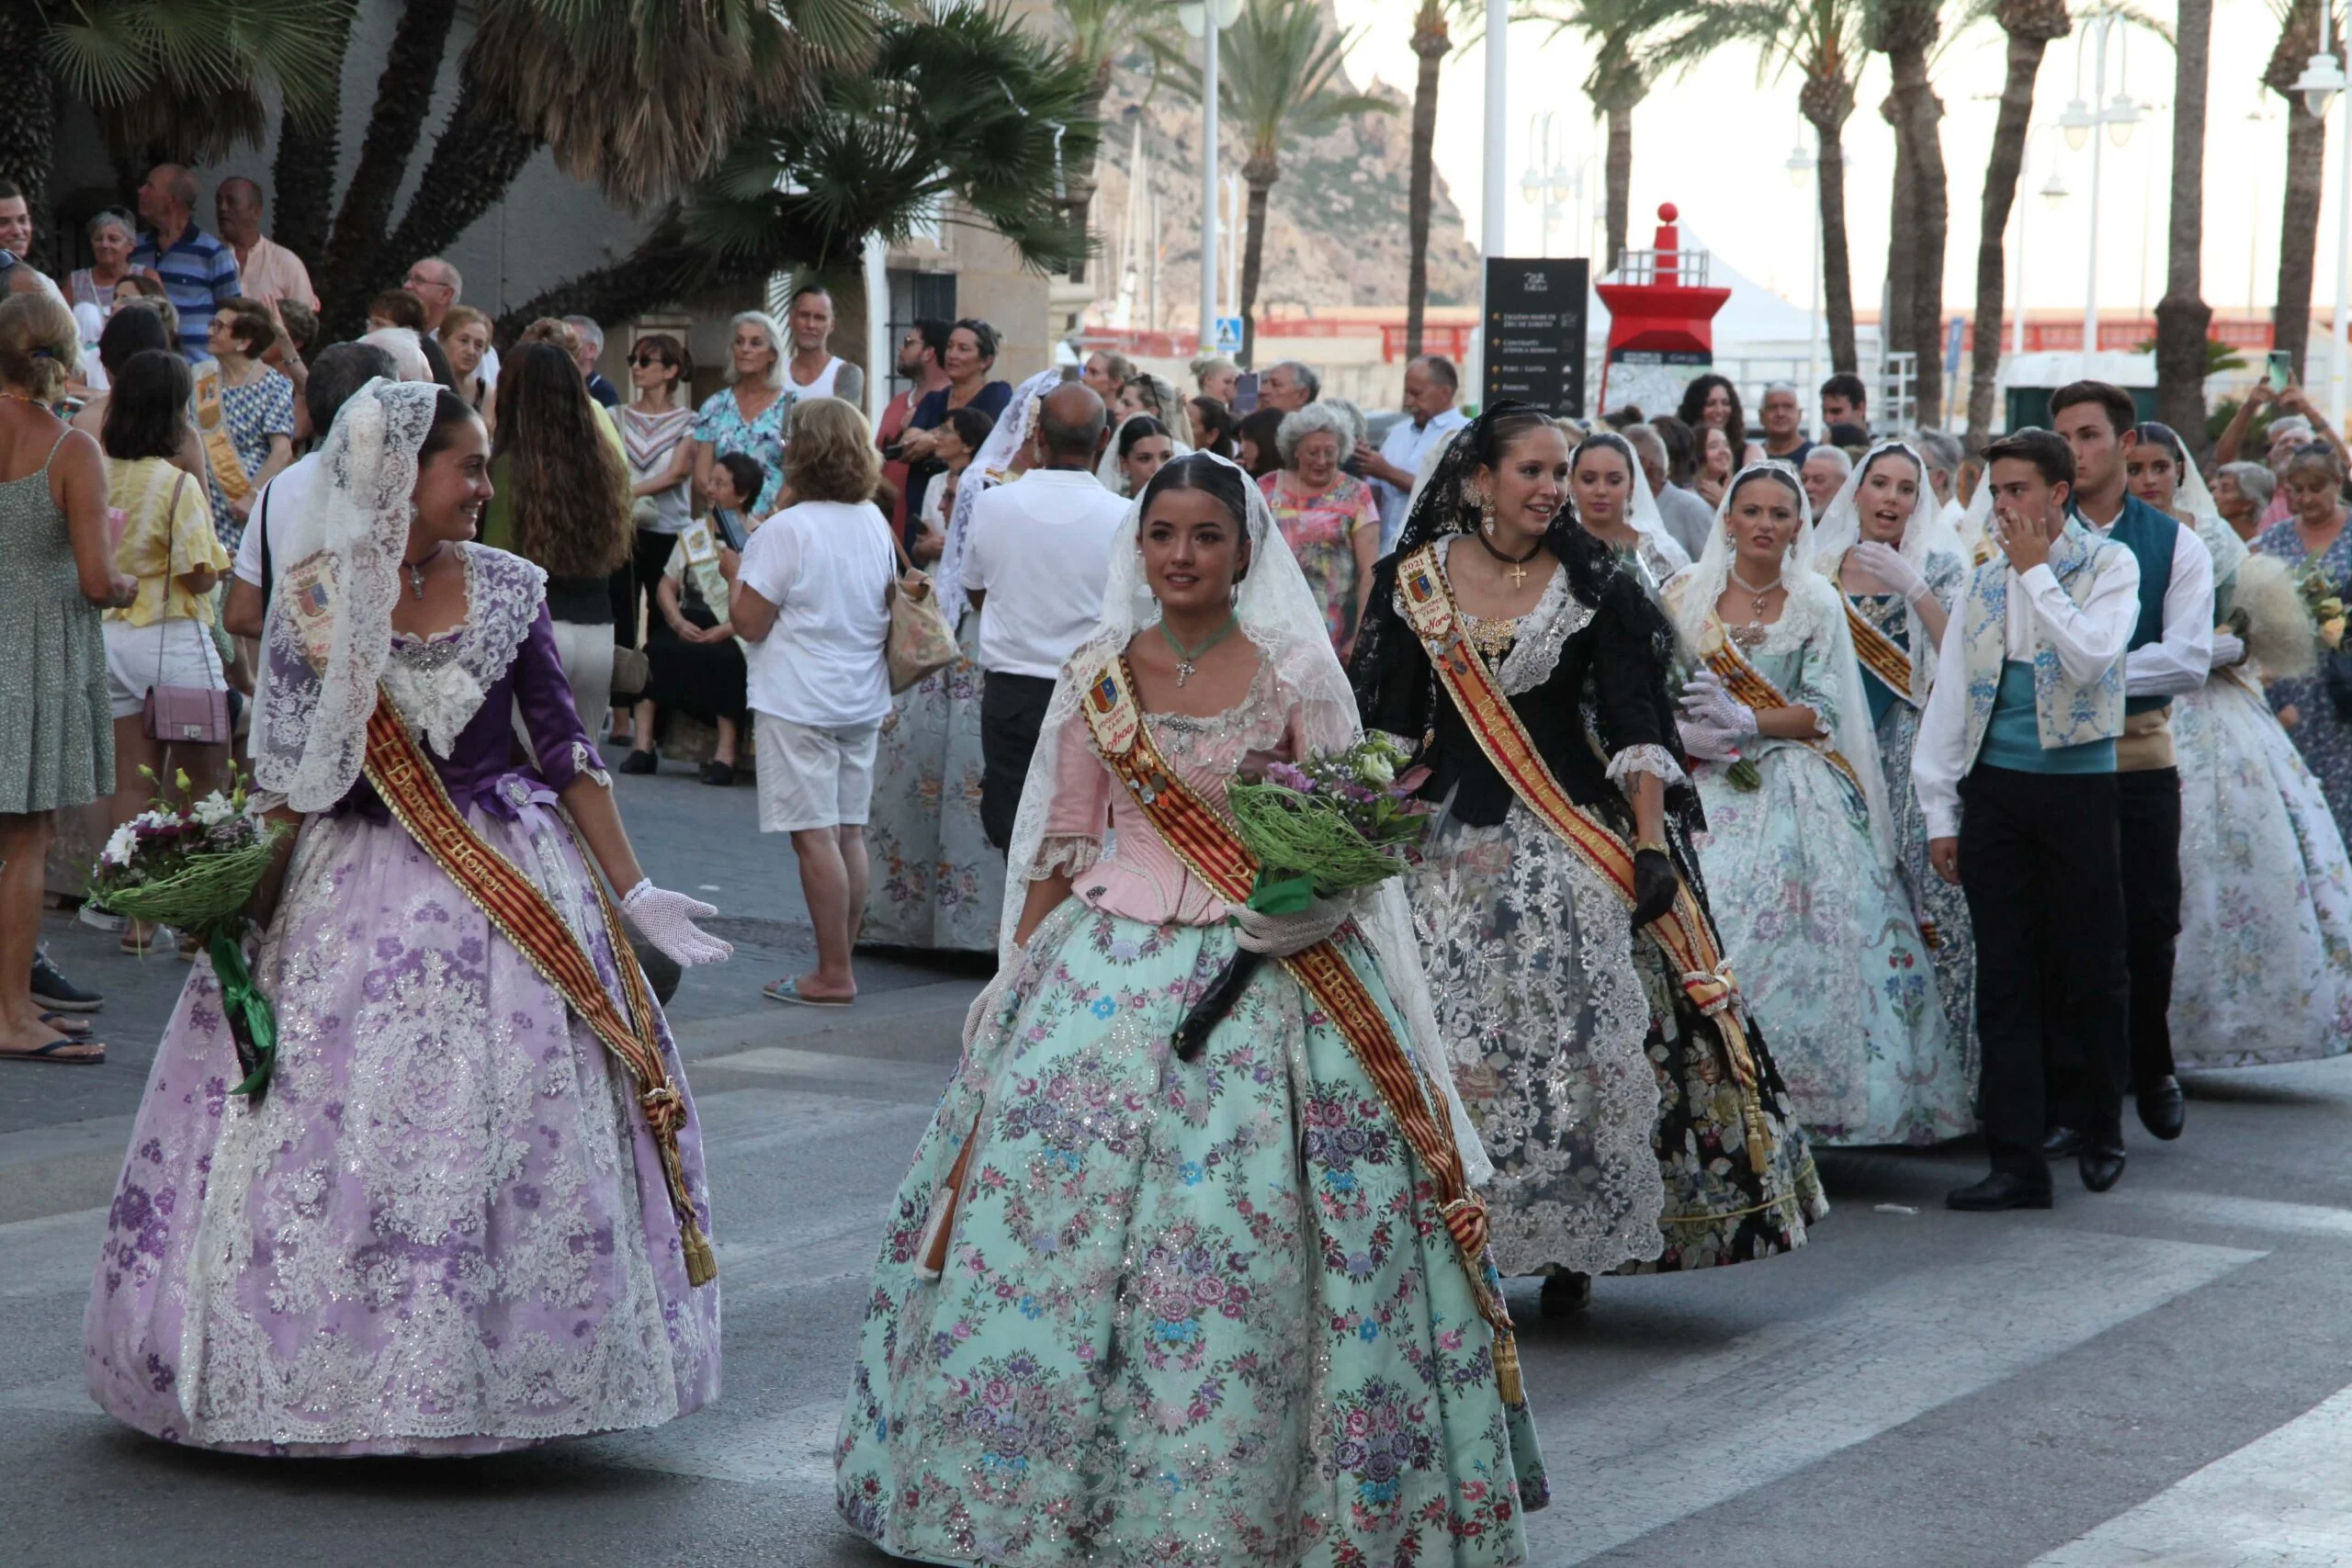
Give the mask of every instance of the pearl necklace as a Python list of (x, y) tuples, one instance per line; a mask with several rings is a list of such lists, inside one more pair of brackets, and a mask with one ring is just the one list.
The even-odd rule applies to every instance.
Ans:
[(1731, 629), (1730, 634), (1733, 641), (1743, 649), (1751, 649), (1760, 645), (1769, 635), (1769, 628), (1761, 620), (1770, 594), (1781, 587), (1784, 574), (1777, 574), (1770, 583), (1759, 587), (1750, 583), (1740, 575), (1735, 566), (1726, 569), (1731, 581), (1751, 596), (1750, 618), (1745, 625)]

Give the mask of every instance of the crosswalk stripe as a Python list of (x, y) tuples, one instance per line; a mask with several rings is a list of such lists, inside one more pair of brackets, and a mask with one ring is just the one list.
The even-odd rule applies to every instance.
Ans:
[[(1538, 1416), (1555, 1503), (1529, 1520), (1530, 1561), (1562, 1565), (1583, 1562), (1693, 1513), (1765, 1485), (1953, 1400), (2006, 1379), (2264, 1256), (2261, 1252), (2044, 1226), (2006, 1238), (2001, 1254), (1919, 1269), (1846, 1301), (1827, 1317), (1780, 1322), (1713, 1351), (1678, 1355), (1657, 1370)], [(1803, 1267), (1801, 1256), (1747, 1268)], [(1648, 1291), (1671, 1291), (1671, 1279), (1639, 1282)], [(1602, 1282), (1604, 1312), (1613, 1284)]]
[(2204, 1467), (2143, 1503), (2035, 1561), (2030, 1568), (2313, 1568), (2352, 1562), (2352, 1388), (2346, 1388), (2301, 1416)]

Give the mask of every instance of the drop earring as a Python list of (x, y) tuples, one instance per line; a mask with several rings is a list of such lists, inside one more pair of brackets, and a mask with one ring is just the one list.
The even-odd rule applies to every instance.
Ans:
[(1490, 538), (1495, 536), (1496, 525), (1495, 506), (1492, 495), (1490, 492), (1480, 495), (1478, 505), (1482, 532)]

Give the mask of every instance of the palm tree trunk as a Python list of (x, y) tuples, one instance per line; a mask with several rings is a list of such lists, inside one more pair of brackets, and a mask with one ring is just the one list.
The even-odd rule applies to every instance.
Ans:
[(1240, 281), (1240, 308), (1242, 315), (1242, 365), (1254, 367), (1255, 308), (1260, 284), (1270, 186), (1280, 175), (1273, 158), (1252, 158), (1244, 165), (1243, 174), (1248, 189), (1247, 231)]
[(2288, 107), (2287, 165), (2274, 321), (2274, 347), (2290, 354), (2298, 381), (2304, 378), (2314, 273), (2314, 257), (2321, 197), (2325, 121), (2306, 112), (2298, 96)]
[(1843, 166), (1840, 122), (1816, 123), (1820, 145), (1816, 170), (1823, 243), (1825, 310), (1833, 371), (1852, 374), (1859, 365), (1843, 191)]
[(1917, 347), (1913, 298), (1918, 258), (1918, 247), (1916, 176), (1913, 165), (1913, 147), (1898, 85), (1882, 105), (1882, 116), (1894, 132), (1895, 156), (1890, 209), (1890, 225), (1883, 306), (1881, 329), (1883, 349), (1889, 354), (1913, 351)]
[(2034, 83), (2049, 40), (2039, 33), (2011, 31), (2007, 39), (2007, 70), (1983, 191), (1971, 360), (1971, 378), (1966, 444), (1973, 451), (1989, 438), (2002, 345), (2006, 296), (2005, 238), (2021, 170), (2024, 145), (2032, 106)]
[(527, 162), (544, 145), (540, 137), (488, 107), (481, 91), (467, 73), (458, 99), (425, 167), (400, 224), (379, 254), (375, 270), (368, 275), (375, 288), (391, 282), (413, 258), (434, 254), (448, 247), (504, 195)]
[(271, 231), (275, 242), (308, 259), (326, 255), (338, 164), (342, 73), (356, 7), (346, 1), (333, 6), (331, 16), (335, 29), (329, 94), (312, 116), (300, 117), (289, 110), (281, 109), (278, 144), (272, 168)]
[(1923, 428), (1940, 424), (1943, 400), (1942, 368), (1944, 260), (1949, 227), (1948, 183), (1938, 127), (1943, 109), (1928, 78), (1926, 47), (1897, 50), (1888, 57), (1894, 75), (1899, 149), (1907, 145), (1910, 181), (1905, 221), (1911, 230), (1911, 268), (1905, 281), (1905, 345), (1917, 353), (1916, 421)]
[[(1080, 236), (1090, 239), (1091, 206), (1098, 186), (1097, 165), (1101, 155), (1099, 141), (1095, 156), (1081, 167), (1074, 165), (1066, 171), (1067, 203), (1072, 226)], [(1079, 100), (1078, 119), (1096, 124), (1112, 79), (1113, 62), (1106, 59), (1096, 66), (1092, 89)], [(1084, 283), (1089, 253), (1083, 251), (1070, 265), (1067, 276), (1072, 283)]]
[(382, 254), (393, 206), (429, 110), (457, 10), (457, 0), (407, 0), (394, 32), (356, 166), (335, 220), (318, 283), (326, 341), (356, 336), (364, 327), (366, 302), (378, 280), (397, 276), (424, 252), (386, 264)]
[(2205, 446), (2206, 412), (2202, 387), (2206, 371), (2206, 340), (2212, 313), (2201, 297), (2201, 250), (2202, 168), (2213, 0), (2179, 0), (2176, 26), (2176, 76), (2166, 292), (2155, 309), (2159, 416), (2198, 454)]
[(1408, 265), (1405, 352), (1409, 359), (1422, 354), (1427, 288), (1427, 258), (1432, 211), (1433, 176), (1433, 141), (1442, 61), (1452, 48), (1445, 16), (1436, 0), (1424, 0), (1416, 17), (1412, 43), (1419, 63), (1410, 131), (1410, 164), (1408, 182)]
[(1630, 182), (1633, 155), (1632, 104), (1611, 107), (1607, 112), (1608, 134), (1605, 165), (1607, 262), (1603, 273), (1615, 271), (1627, 246), (1630, 218)]
[[(49, 228), (49, 186), (54, 158), (56, 91), (43, 51), (45, 27), (41, 7), (32, 0), (7, 0), (0, 6), (0, 78), (10, 84), (5, 95), (0, 95), (0, 176), (14, 181), (24, 194), (33, 220), (36, 247)], [(44, 258), (54, 271), (57, 258)]]

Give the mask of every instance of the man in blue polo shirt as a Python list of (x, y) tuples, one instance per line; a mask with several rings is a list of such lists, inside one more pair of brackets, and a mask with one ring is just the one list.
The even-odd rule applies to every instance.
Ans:
[(183, 354), (191, 359), (204, 358), (210, 322), (218, 302), (240, 295), (241, 283), (234, 254), (220, 239), (199, 229), (192, 220), (198, 190), (194, 176), (182, 165), (165, 164), (155, 165), (136, 197), (139, 213), (153, 230), (132, 253), (131, 266), (155, 270), (179, 315)]

